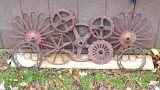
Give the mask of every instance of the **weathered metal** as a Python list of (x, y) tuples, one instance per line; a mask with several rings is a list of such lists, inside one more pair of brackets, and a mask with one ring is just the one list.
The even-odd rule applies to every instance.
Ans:
[(78, 23), (74, 26), (76, 27), (73, 29), (74, 36), (75, 34), (76, 40), (75, 39), (74, 44), (77, 50), (76, 52), (76, 56), (73, 56), (73, 60), (80, 61), (88, 61), (89, 59), (89, 57), (83, 57), (81, 56), (82, 52), (83, 49), (87, 49), (88, 51), (89, 45), (87, 42), (87, 40), (91, 37), (91, 33), (89, 32), (85, 34), (87, 35), (82, 36), (79, 34), (79, 30), (76, 29), (82, 27), (87, 27), (85, 28), (89, 29), (88, 25), (83, 23)]
[[(28, 42), (22, 42), (18, 44), (14, 47), (12, 54), (12, 59), (15, 65), (20, 69), (24, 68), (35, 69), (39, 68), (42, 62), (43, 58), (42, 52), (41, 51), (39, 47), (39, 46), (36, 45), (32, 43)], [(26, 59), (25, 64), (23, 59), (24, 58)]]
[(98, 41), (94, 41), (90, 46), (88, 50), (88, 54), (90, 58), (94, 63), (99, 64), (104, 64), (110, 61), (113, 55), (113, 49), (111, 45), (112, 44), (108, 44), (110, 43), (104, 40), (96, 40)]
[[(146, 56), (141, 47), (138, 46), (133, 44), (134, 45), (126, 46), (125, 46), (118, 51), (116, 59), (117, 61), (117, 63), (119, 67), (122, 71), (129, 72), (137, 71), (141, 70), (144, 66), (146, 62)], [(138, 66), (136, 65), (134, 69), (129, 69), (122, 64), (124, 62), (131, 61), (132, 62), (136, 62), (134, 61), (139, 60), (139, 63), (142, 63)], [(124, 59), (126, 58), (122, 57), (126, 55), (126, 51), (127, 53), (128, 58)], [(130, 59), (130, 54), (135, 55), (131, 58)]]
[(76, 20), (75, 22), (75, 17), (73, 13), (68, 10), (64, 9), (57, 9), (59, 10), (55, 11), (51, 17), (51, 21), (50, 19), (51, 23), (51, 24), (56, 31), (63, 33), (69, 32), (70, 31), (74, 28), (75, 24)]
[[(71, 57), (74, 52), (74, 45), (71, 39), (66, 35), (62, 33), (54, 33), (50, 35), (44, 40), (44, 42), (42, 44), (43, 47), (46, 51), (43, 52), (43, 57), (44, 55), (45, 61), (46, 59), (49, 63), (58, 65), (65, 64), (68, 62), (69, 62), (69, 61)], [(51, 62), (50, 59), (49, 61), (50, 56), (51, 58), (53, 54), (54, 56)], [(67, 58), (63, 57), (65, 56), (69, 57)]]
[(105, 16), (97, 16), (93, 18), (90, 23), (89, 26), (90, 31), (93, 36), (94, 37), (98, 39), (108, 39), (110, 36), (111, 38), (111, 36), (114, 31), (114, 26), (113, 22), (109, 17)]

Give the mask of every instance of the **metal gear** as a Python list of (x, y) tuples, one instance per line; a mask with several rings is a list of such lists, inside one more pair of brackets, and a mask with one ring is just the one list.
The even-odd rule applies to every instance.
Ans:
[(89, 57), (88, 56), (84, 57), (81, 57), (82, 51), (83, 49), (87, 49), (88, 51), (89, 45), (87, 42), (87, 40), (91, 37), (91, 33), (89, 32), (85, 35), (84, 36), (80, 36), (79, 32), (80, 31), (76, 29), (79, 27), (79, 28), (82, 27), (86, 27), (88, 30), (88, 25), (83, 23), (79, 23), (77, 24), (76, 24), (74, 29), (73, 30), (74, 36), (75, 34), (76, 40), (74, 42), (75, 47), (77, 48), (76, 55), (77, 56), (73, 57), (73, 60), (80, 61), (85, 61), (89, 60)]
[(14, 63), (17, 67), (18, 68), (20, 69), (23, 68), (35, 69), (39, 68), (42, 62), (43, 58), (42, 52), (41, 51), (38, 46), (32, 43), (24, 42), (22, 42), (18, 44), (14, 47), (14, 49), (12, 53), (12, 59)]
[(49, 34), (53, 32), (54, 31), (50, 31), (50, 27), (51, 25), (49, 21), (50, 17), (44, 17), (46, 16), (42, 13), (38, 14), (34, 12), (33, 12), (29, 14), (23, 14), (23, 17), (19, 16), (16, 16), (15, 20), (13, 21), (12, 22), (13, 29), (12, 27), (11, 32), (10, 38), (12, 39), (13, 43), (13, 45), (15, 45), (21, 42), (24, 42), (33, 43), (37, 45), (40, 45), (44, 38)]
[(94, 63), (99, 64), (104, 64), (110, 61), (113, 55), (113, 49), (111, 45), (109, 44), (110, 43), (104, 40), (96, 40), (98, 41), (94, 41), (90, 46), (88, 50), (88, 54), (90, 58)]
[(106, 39), (110, 37), (114, 31), (114, 26), (113, 22), (109, 17), (105, 16), (97, 16), (93, 18), (90, 23), (89, 26), (90, 31), (93, 36), (94, 37), (98, 39)]
[(50, 22), (51, 20), (51, 24), (55, 30), (61, 33), (65, 33), (70, 31), (74, 28), (76, 20), (75, 21), (75, 17), (73, 13), (68, 10), (64, 9), (57, 9), (59, 10), (55, 11), (51, 17)]
[[(52, 64), (59, 65), (66, 64), (68, 61), (69, 63), (69, 61), (71, 57), (74, 52), (74, 46), (72, 40), (66, 35), (62, 33), (54, 33), (52, 34), (46, 38), (42, 44), (44, 49), (46, 49), (43, 53), (43, 55), (45, 59), (46, 60), (50, 63)], [(50, 61), (50, 56), (53, 59), (51, 60)], [(54, 55), (54, 57), (51, 56)]]
[(152, 29), (151, 25), (148, 24), (148, 19), (146, 18), (142, 18), (141, 14), (134, 14), (130, 12), (131, 13), (123, 14), (125, 13), (121, 13), (116, 17), (115, 17), (112, 19), (115, 25), (114, 31), (112, 37), (110, 37), (112, 40), (112, 42), (109, 42), (113, 45), (113, 49), (117, 50), (116, 53), (123, 47), (126, 46), (135, 44), (136, 45), (147, 48), (151, 47), (153, 44), (153, 39), (154, 37), (152, 35)]
[[(141, 70), (144, 66), (146, 62), (146, 56), (141, 47), (138, 46), (133, 44), (134, 45), (126, 46), (122, 48), (118, 51), (116, 59), (117, 61), (117, 63), (120, 69), (125, 72), (132, 72)], [(138, 58), (139, 62), (142, 62), (138, 64), (141, 64), (139, 65), (135, 65), (135, 68), (134, 69), (130, 69), (124, 66), (122, 63), (124, 63), (128, 61), (134, 62), (133, 63), (134, 65), (134, 63)], [(125, 58), (125, 56), (127, 53), (127, 58)], [(129, 54), (134, 54), (132, 56)]]

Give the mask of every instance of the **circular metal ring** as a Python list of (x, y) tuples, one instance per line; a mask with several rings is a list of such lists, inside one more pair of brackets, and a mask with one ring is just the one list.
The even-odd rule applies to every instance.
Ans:
[[(32, 43), (24, 42), (22, 42), (18, 44), (14, 47), (14, 49), (12, 53), (12, 59), (14, 63), (17, 67), (18, 68), (20, 69), (23, 68), (35, 69), (39, 68), (41, 64), (43, 59), (43, 55), (42, 55), (41, 51), (38, 46)], [(26, 58), (27, 57), (29, 58)]]

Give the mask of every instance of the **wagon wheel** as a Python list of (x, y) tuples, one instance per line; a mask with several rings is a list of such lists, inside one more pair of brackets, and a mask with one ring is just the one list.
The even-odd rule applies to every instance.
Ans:
[(90, 46), (88, 50), (88, 54), (90, 58), (94, 63), (99, 64), (104, 64), (110, 61), (113, 55), (113, 48), (112, 47), (107, 41), (103, 40), (96, 40), (98, 41), (94, 41)]
[[(117, 59), (117, 63), (119, 67), (122, 71), (129, 72), (137, 71), (141, 70), (144, 66), (146, 62), (146, 56), (141, 47), (140, 47), (136, 45), (132, 45), (130, 46), (126, 46), (122, 48), (118, 51), (116, 61)], [(133, 69), (124, 66), (125, 62), (132, 62), (132, 65), (136, 66), (134, 67), (136, 68), (131, 68)], [(135, 52), (137, 53), (131, 56), (129, 54), (135, 53)], [(134, 63), (137, 61), (139, 61), (139, 63), (137, 64)], [(127, 57), (130, 57), (128, 58), (124, 57), (126, 56), (127, 53)], [(127, 63), (126, 65), (128, 66)]]
[(74, 46), (71, 39), (66, 35), (64, 34), (59, 33), (55, 33), (51, 35), (46, 38), (43, 43), (42, 42), (43, 47), (47, 49), (44, 53), (45, 61), (46, 59), (49, 63), (58, 65), (65, 64), (68, 62), (69, 62), (70, 59), (72, 54), (73, 54), (74, 50)]
[(24, 68), (35, 69), (39, 68), (41, 64), (43, 59), (41, 50), (40, 50), (38, 46), (32, 43), (22, 42), (18, 44), (14, 47), (14, 49), (12, 53), (12, 59), (14, 63), (19, 69)]
[(51, 23), (51, 24), (55, 30), (61, 33), (65, 33), (71, 31), (75, 25), (75, 17), (73, 13), (68, 10), (64, 9), (57, 9), (59, 10), (55, 11), (51, 17), (51, 21), (50, 19)]
[(91, 37), (91, 33), (89, 31), (86, 35), (82, 36), (78, 33), (81, 31), (76, 28), (85, 27), (88, 29), (88, 25), (83, 23), (79, 23), (77, 24), (76, 25), (73, 31), (73, 32), (76, 38), (76, 40), (74, 42), (75, 47), (77, 48), (76, 55), (77, 56), (73, 56), (73, 60), (80, 61), (85, 61), (89, 60), (89, 57), (88, 56), (84, 57), (82, 57), (82, 56), (81, 53), (82, 55), (82, 50), (86, 50), (86, 48), (88, 52), (89, 44), (88, 45), (87, 40)]
[(98, 16), (94, 18), (93, 18), (90, 23), (89, 26), (90, 31), (93, 36), (94, 37), (98, 39), (105, 39), (109, 38), (112, 34), (114, 30), (114, 26), (113, 22), (109, 17), (105, 16)]
[(21, 42), (26, 42), (33, 43), (37, 45), (41, 45), (41, 43), (47, 35), (48, 35), (54, 31), (51, 31), (50, 28), (51, 25), (49, 20), (50, 18), (51, 17), (47, 17), (42, 13), (38, 14), (34, 12), (33, 12), (29, 14), (24, 13), (22, 17), (20, 16), (16, 16), (14, 21), (12, 21), (12, 24), (13, 28), (11, 30), (10, 39), (11, 37), (12, 44), (13, 46)]
[[(120, 13), (117, 17), (115, 17), (112, 19), (115, 25), (114, 31), (112, 37), (110, 37), (112, 40), (112, 42), (110, 42), (113, 46), (114, 49), (117, 50), (116, 53), (116, 55), (118, 51), (119, 53), (119, 50), (125, 46), (126, 46), (130, 45), (129, 46), (134, 44), (139, 46), (142, 47), (148, 48), (152, 46), (153, 44), (153, 40), (152, 29), (151, 25), (148, 24), (148, 19), (146, 18), (142, 18), (141, 14), (136, 14), (134, 15), (133, 13), (129, 13), (125, 14), (124, 13)], [(132, 53), (135, 54), (137, 53)], [(129, 60), (129, 57), (128, 58)]]

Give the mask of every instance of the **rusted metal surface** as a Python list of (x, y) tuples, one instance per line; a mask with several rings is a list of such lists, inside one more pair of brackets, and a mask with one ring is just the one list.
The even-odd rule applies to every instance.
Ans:
[[(137, 71), (141, 70), (144, 66), (146, 62), (146, 56), (141, 47), (140, 47), (136, 45), (129, 45), (131, 46), (126, 46), (122, 48), (118, 51), (116, 59), (117, 61), (117, 63), (119, 67), (122, 71), (129, 72)], [(137, 67), (133, 69), (129, 69), (122, 64), (122, 62), (126, 62), (129, 61), (133, 62), (137, 60), (137, 59), (141, 59), (140, 65), (138, 67), (137, 65), (134, 67)], [(127, 52), (128, 56), (127, 58), (125, 58), (122, 56), (126, 54)], [(130, 59), (130, 54), (135, 55), (131, 58)]]
[(11, 33), (10, 37), (13, 45), (14, 46), (19, 43), (22, 42), (26, 42), (33, 43), (37, 45), (41, 45), (41, 43), (47, 35), (48, 35), (54, 31), (48, 31), (48, 28), (50, 28), (51, 23), (46, 24), (46, 21), (47, 23), (49, 18), (50, 20), (50, 17), (46, 17), (43, 13), (38, 14), (34, 12), (33, 12), (29, 14), (24, 13), (22, 17), (20, 16), (16, 16), (15, 20), (13, 21), (12, 22), (13, 28), (11, 29)]
[[(68, 62), (69, 62), (70, 58), (71, 58), (74, 51), (74, 46), (72, 40), (66, 35), (62, 33), (54, 33), (50, 35), (44, 40), (44, 41), (42, 45), (45, 50), (46, 48), (46, 52), (43, 52), (44, 54), (45, 61), (46, 59), (49, 63), (59, 65), (64, 64)], [(52, 56), (53, 53), (54, 55), (54, 56), (52, 60), (51, 62), (48, 58)], [(65, 56), (69, 57), (67, 58), (63, 57)], [(71, 48), (71, 51), (68, 49)], [(60, 58), (57, 57), (60, 56)]]
[(117, 51), (124, 46), (132, 45), (133, 44), (143, 47), (148, 48), (152, 46), (153, 44), (154, 43), (149, 43), (153, 41), (153, 37), (145, 37), (148, 36), (150, 34), (152, 34), (152, 29), (151, 25), (148, 24), (148, 19), (146, 18), (144, 18), (140, 15), (142, 14), (134, 14), (130, 12), (131, 13), (124, 14), (126, 13), (120, 13), (118, 16), (113, 18), (112, 20), (114, 21), (115, 26), (115, 30), (112, 37), (110, 37), (114, 40), (110, 43), (112, 44), (114, 49), (116, 48), (118, 49)]
[(76, 52), (76, 56), (72, 58), (74, 59), (72, 60), (81, 61), (88, 61), (89, 59), (89, 57), (83, 57), (81, 56), (82, 52), (83, 49), (87, 49), (88, 51), (89, 45), (87, 42), (87, 40), (91, 37), (91, 33), (89, 32), (85, 34), (87, 35), (82, 36), (78, 33), (81, 31), (77, 30), (77, 28), (80, 29), (80, 27), (85, 27), (89, 29), (88, 25), (83, 23), (78, 23), (74, 26), (76, 27), (73, 29), (74, 36), (75, 34), (76, 40), (75, 39), (74, 44), (77, 50)]
[(89, 25), (90, 29), (90, 31), (93, 36), (94, 37), (98, 39), (107, 39), (111, 36), (114, 31), (114, 26), (113, 22), (109, 17), (105, 16), (96, 16), (98, 17), (94, 17), (91, 21)]
[(55, 11), (51, 17), (51, 24), (55, 30), (59, 32), (64, 33), (71, 31), (75, 25), (75, 17), (73, 13), (68, 10), (64, 9), (57, 9), (59, 10)]
[[(41, 65), (43, 58), (42, 52), (41, 51), (39, 47), (39, 46), (36, 45), (32, 43), (28, 42), (22, 42), (18, 44), (14, 47), (14, 49), (12, 53), (12, 59), (15, 65), (20, 69), (24, 68), (35, 69), (39, 68), (40, 64)], [(24, 58), (29, 61), (28, 63), (25, 63), (23, 62), (23, 58)], [(33, 63), (29, 63), (31, 60), (32, 62)]]
[[(11, 33), (10, 38), (18, 40), (13, 42), (14, 44), (14, 49), (12, 57), (17, 68), (24, 67), (22, 62), (21, 64), (18, 60), (19, 55), (26, 59), (30, 59), (37, 62), (29, 67), (38, 68), (42, 62), (42, 60), (46, 60), (50, 63), (56, 65), (62, 65), (68, 63), (71, 59), (79, 62), (91, 60), (93, 62), (97, 64), (104, 64), (108, 63), (111, 59), (113, 55), (113, 49), (118, 49), (115, 54), (117, 63), (121, 70), (126, 71), (134, 71), (142, 69), (145, 63), (145, 53), (143, 52), (141, 47), (145, 47), (150, 48), (148, 47), (153, 46), (146, 42), (152, 41), (153, 37), (144, 37), (147, 35), (152, 33), (152, 27), (148, 23), (148, 19), (142, 18), (141, 14), (126, 13), (120, 13), (117, 17), (111, 18), (103, 15), (101, 16), (96, 16), (90, 21), (89, 25), (84, 23), (76, 23), (76, 18), (73, 13), (68, 10), (63, 8), (64, 9), (59, 9), (52, 14), (51, 17), (47, 17), (42, 13), (38, 14), (34, 12), (28, 14), (24, 13), (22, 17), (17, 16), (13, 22), (13, 28), (10, 30), (14, 33)], [(142, 64), (138, 67), (133, 70), (129, 70), (123, 66), (122, 62), (131, 61), (133, 62), (140, 58), (142, 59)], [(68, 35), (71, 31), (75, 37), (74, 42)], [(82, 51), (85, 50), (88, 55), (87, 57), (82, 57)], [(96, 38), (90, 45), (88, 42), (89, 38)], [(37, 60), (33, 60), (33, 53), (35, 53), (37, 57)], [(127, 58), (123, 59), (123, 55), (127, 54)], [(130, 53), (134, 55), (134, 59), (130, 57)], [(88, 33), (80, 34), (84, 31)], [(112, 38), (112, 42), (108, 41)], [(29, 55), (29, 57), (25, 55)], [(84, 28), (81, 27), (86, 27)]]
[(94, 63), (99, 64), (104, 64), (110, 61), (113, 55), (113, 48), (112, 47), (107, 41), (103, 40), (98, 40), (94, 42), (90, 45), (90, 46), (88, 50), (89, 51), (88, 54), (90, 58)]

